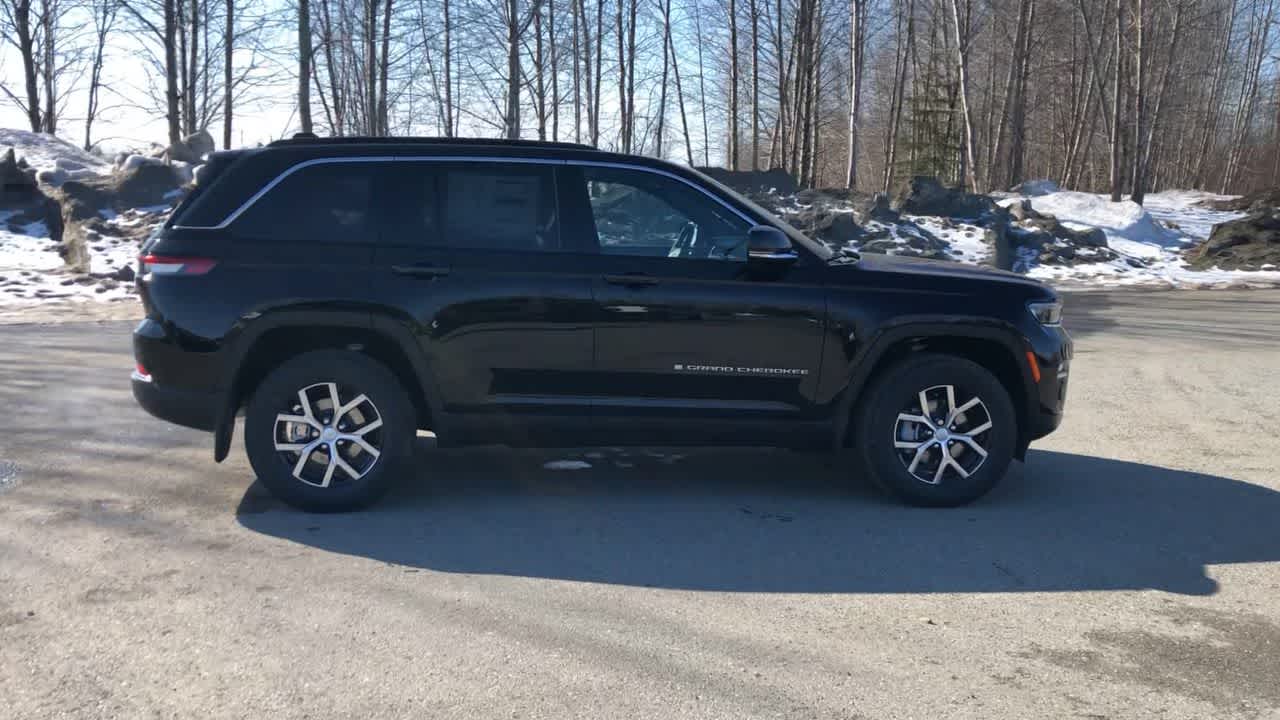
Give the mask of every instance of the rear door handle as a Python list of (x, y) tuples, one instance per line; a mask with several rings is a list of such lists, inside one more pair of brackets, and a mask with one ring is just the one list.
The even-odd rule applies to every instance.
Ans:
[(646, 275), (645, 274), (626, 274), (608, 275), (604, 276), (604, 281), (610, 284), (633, 288), (647, 287), (659, 284), (659, 279)]
[(397, 274), (422, 278), (434, 278), (447, 276), (451, 272), (450, 268), (430, 265), (393, 265), (392, 270)]

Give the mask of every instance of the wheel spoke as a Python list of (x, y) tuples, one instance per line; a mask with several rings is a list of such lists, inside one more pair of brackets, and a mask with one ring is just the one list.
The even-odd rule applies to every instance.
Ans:
[(936, 485), (940, 483), (946, 468), (950, 460), (950, 457), (945, 448), (941, 448), (942, 454), (942, 460), (940, 461), (937, 469), (933, 476), (931, 483)]
[(298, 391), (299, 404), (305, 417), (309, 419), (309, 423), (318, 427), (319, 423), (314, 414), (310, 399), (307, 394), (307, 388), (303, 388)]
[(353, 439), (362, 439), (364, 435), (382, 426), (383, 423), (380, 417), (351, 432), (350, 435), (355, 436)]
[(912, 442), (897, 440), (895, 443), (895, 449), (909, 449), (907, 450), (917, 449), (921, 446), (927, 444), (927, 442)]
[(908, 468), (908, 472), (915, 474), (914, 473), (921, 460), (922, 460), (931, 443), (924, 443), (916, 451), (912, 460)]
[[(927, 393), (927, 389), (919, 391), (919, 400), (921, 407), (921, 413), (924, 417), (929, 418), (931, 417)], [(929, 420), (930, 424), (932, 424), (932, 420)]]
[(355, 443), (372, 456), (376, 459), (380, 456), (380, 451), (362, 437), (357, 435), (347, 435), (341, 437)]
[(336, 422), (336, 418), (340, 407), (340, 402), (336, 383), (325, 383), (328, 391), (329, 398), (331, 403), (330, 410), (334, 414), (330, 422)]
[(282, 452), (302, 452), (312, 445), (309, 443), (284, 443), (276, 442), (275, 447), (276, 450)]
[(992, 422), (989, 420), (975, 428), (974, 428), (963, 433), (958, 433), (957, 435), (969, 437), (971, 438), (984, 432), (992, 427)]
[(957, 414), (955, 396), (955, 389), (953, 385), (945, 386), (947, 402), (947, 410), (945, 414), (946, 421), (949, 421)]
[(335, 461), (336, 455), (336, 451), (334, 447), (330, 445), (328, 453), (328, 460), (325, 472), (321, 482), (320, 487), (327, 488), (331, 483), (335, 469), (337, 465)]
[(335, 451), (335, 452), (332, 456), (335, 464), (346, 473), (351, 480), (358, 480), (363, 474), (357, 471), (342, 458), (341, 454)]
[(311, 455), (321, 442), (318, 440), (304, 446), (300, 453), (299, 457), (293, 468), (293, 476), (306, 483), (301, 474), (307, 463)]
[(349, 412), (368, 400), (367, 396), (362, 393), (350, 402), (336, 409), (333, 421), (336, 423)]
[(308, 415), (294, 415), (283, 413), (279, 413), (276, 418), (276, 423), (285, 422), (305, 424), (316, 429), (320, 429), (320, 424), (312, 417)]
[(932, 422), (925, 416), (903, 412), (899, 414), (897, 418), (899, 422), (910, 422), (921, 423), (932, 428)]
[(988, 454), (986, 450), (971, 437), (964, 435), (957, 435), (953, 438), (962, 442), (985, 459)]
[(952, 414), (954, 420), (954, 417), (964, 413), (971, 408), (981, 403), (980, 399), (975, 396), (975, 397), (954, 410)]

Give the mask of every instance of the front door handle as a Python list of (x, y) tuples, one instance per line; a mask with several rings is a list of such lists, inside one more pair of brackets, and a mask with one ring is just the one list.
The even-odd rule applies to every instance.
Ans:
[(393, 265), (392, 270), (397, 274), (422, 278), (434, 278), (447, 276), (451, 272), (450, 268), (430, 265)]
[(626, 274), (608, 275), (604, 276), (604, 281), (610, 284), (633, 288), (647, 287), (659, 284), (659, 280), (657, 278), (642, 274), (636, 273)]

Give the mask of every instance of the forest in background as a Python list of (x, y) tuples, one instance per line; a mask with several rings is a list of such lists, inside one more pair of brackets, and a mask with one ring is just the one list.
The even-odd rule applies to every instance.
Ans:
[[(614, 150), (739, 170), (783, 168), (802, 185), (890, 191), (910, 175), (932, 175), (980, 191), (1007, 188), (1029, 178), (1051, 178), (1065, 187), (1120, 196), (1176, 187), (1235, 193), (1280, 185), (1280, 0), (493, 0), (297, 0), (264, 3), (247, 0), (0, 0), (0, 33), (18, 61), (0, 67), (0, 99), (20, 109), (34, 131), (69, 134), (73, 125), (87, 149), (98, 143), (95, 128), (114, 106), (139, 107), (166, 118), (169, 141), (206, 128), (230, 148), (234, 128), (268, 107), (289, 107), (292, 129), (327, 135), (419, 135), (517, 137), (579, 142)], [(108, 68), (128, 67), (132, 82), (112, 81)]]

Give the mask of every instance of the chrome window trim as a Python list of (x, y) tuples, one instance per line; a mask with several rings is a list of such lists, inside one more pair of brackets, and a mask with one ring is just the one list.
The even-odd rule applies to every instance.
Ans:
[(257, 191), (219, 223), (213, 226), (175, 225), (173, 229), (186, 230), (224, 230), (270, 191), (294, 173), (311, 166), (327, 164), (390, 162), (445, 162), (508, 163), (515, 164), (605, 167), (651, 173), (673, 179), (699, 191), (750, 225), (754, 225), (758, 222), (709, 190), (688, 179), (661, 169), (625, 163), (603, 161), (484, 156), (363, 156), (314, 158), (290, 166)]

